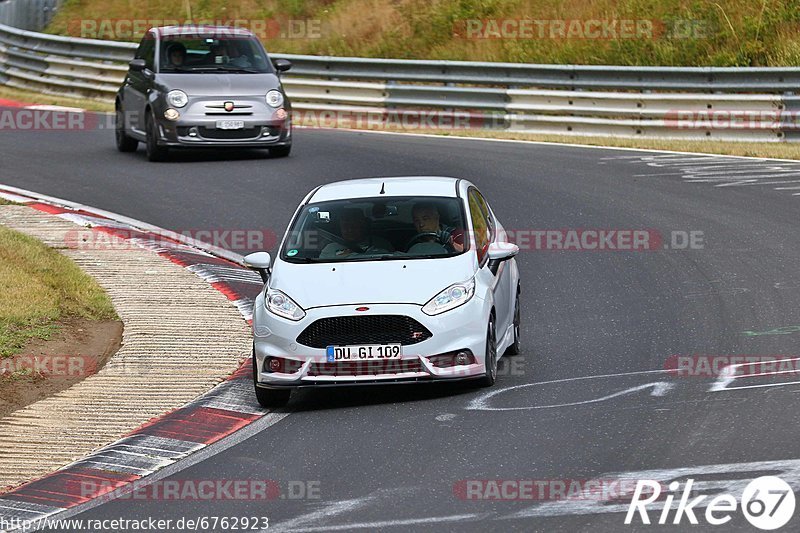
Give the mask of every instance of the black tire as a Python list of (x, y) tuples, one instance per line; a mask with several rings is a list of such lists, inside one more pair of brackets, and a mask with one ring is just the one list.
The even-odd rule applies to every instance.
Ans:
[(146, 118), (146, 150), (148, 160), (152, 162), (161, 162), (166, 160), (168, 155), (168, 148), (164, 146), (159, 146), (157, 143), (158, 136), (156, 131), (157, 125), (152, 116), (149, 113)]
[(127, 135), (125, 131), (124, 118), (124, 112), (119, 108), (116, 109), (115, 128), (115, 136), (117, 149), (121, 152), (133, 152), (137, 150), (139, 142), (135, 139)]
[(291, 390), (287, 389), (283, 390), (267, 389), (259, 387), (257, 383), (257, 375), (258, 375), (255, 355), (254, 353), (252, 358), (253, 370), (253, 375), (255, 394), (258, 402), (261, 406), (266, 408), (275, 407), (281, 407), (287, 404), (291, 395)]
[(291, 151), (291, 144), (287, 145), (269, 148), (270, 156), (278, 158), (281, 157), (286, 157), (290, 155)]
[(494, 316), (490, 316), (487, 331), (486, 351), (485, 360), (486, 372), (479, 382), (482, 387), (491, 387), (496, 381), (498, 365), (496, 343), (496, 336), (494, 320)]
[(507, 349), (505, 353), (507, 355), (518, 355), (520, 352), (520, 325), (521, 321), (520, 314), (521, 316), (520, 307), (520, 291), (518, 290), (516, 295), (514, 315), (513, 323), (514, 341)]

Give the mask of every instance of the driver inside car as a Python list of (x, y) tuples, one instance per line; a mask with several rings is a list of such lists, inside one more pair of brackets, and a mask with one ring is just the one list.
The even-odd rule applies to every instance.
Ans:
[(360, 208), (347, 208), (342, 210), (339, 217), (340, 234), (345, 243), (331, 242), (323, 248), (319, 255), (319, 259), (332, 259), (346, 257), (353, 253), (389, 253), (394, 251), (392, 244), (383, 237), (371, 235), (368, 225), (368, 220)]
[(175, 43), (170, 45), (168, 51), (167, 55), (169, 62), (167, 66), (182, 66), (185, 62), (187, 52), (185, 46), (181, 43)]
[(440, 223), (440, 215), (438, 210), (434, 204), (422, 202), (415, 205), (412, 210), (413, 223), (418, 235), (431, 234), (414, 240), (418, 243), (437, 243), (442, 245), (451, 253), (458, 253), (464, 251), (464, 235), (463, 231)]

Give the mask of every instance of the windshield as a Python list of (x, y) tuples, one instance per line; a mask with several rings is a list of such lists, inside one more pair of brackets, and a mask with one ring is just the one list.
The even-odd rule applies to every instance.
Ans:
[(172, 73), (232, 72), (237, 73), (271, 73), (273, 70), (263, 49), (254, 37), (230, 36), (223, 38), (186, 35), (168, 36), (161, 41), (160, 56), (160, 71)]
[(461, 201), (455, 198), (425, 197), (383, 197), (352, 200), (341, 200), (309, 204), (300, 212), (288, 234), (280, 257), (287, 262), (344, 262), (378, 260), (440, 258), (460, 254), (469, 247)]

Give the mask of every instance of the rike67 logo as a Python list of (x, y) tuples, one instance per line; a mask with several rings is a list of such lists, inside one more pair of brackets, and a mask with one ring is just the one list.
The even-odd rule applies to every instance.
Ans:
[[(702, 494), (693, 498), (692, 489), (694, 479), (688, 479), (682, 488), (680, 482), (674, 481), (669, 484), (666, 496), (662, 498), (662, 484), (652, 480), (638, 480), (624, 523), (628, 525), (637, 522), (636, 517), (644, 524), (651, 524), (651, 517), (649, 513), (655, 511), (654, 521), (661, 525), (670, 523), (676, 525), (688, 522), (693, 525), (699, 524), (698, 516), (711, 525), (722, 525), (730, 522), (739, 509), (751, 525), (761, 530), (775, 530), (787, 524), (794, 514), (795, 506), (795, 495), (790, 485), (777, 476), (764, 476), (755, 479), (748, 484), (742, 493), (740, 503), (732, 494), (718, 494), (709, 501), (704, 501), (713, 496)], [(677, 498), (677, 506), (673, 514), (674, 503)], [(705, 508), (705, 513), (700, 513), (700, 508)]]

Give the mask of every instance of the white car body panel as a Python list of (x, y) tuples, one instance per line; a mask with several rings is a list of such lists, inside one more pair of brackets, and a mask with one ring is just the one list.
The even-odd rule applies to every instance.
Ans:
[[(306, 310), (318, 307), (349, 304), (364, 305), (375, 303), (412, 303), (423, 305), (443, 289), (454, 283), (466, 281), (474, 275), (474, 259), (469, 253), (453, 257), (436, 259), (429, 259), (308, 264), (299, 265), (276, 261), (270, 285), (289, 295), (299, 305)], [(309, 280), (319, 280), (310, 284)]]
[[(485, 375), (486, 330), (490, 314), (494, 309), (498, 359), (514, 339), (514, 308), (519, 280), (519, 272), (514, 258), (503, 260), (494, 275), (486, 262), (479, 266), (467, 196), (468, 189), (475, 187), (469, 181), (442, 177), (411, 177), (406, 178), (368, 178), (325, 185), (309, 193), (295, 212), (296, 218), (306, 204), (333, 200), (377, 197), (381, 190), (387, 197), (404, 196), (460, 197), (464, 206), (469, 240), (469, 250), (459, 255), (432, 259), (399, 259), (352, 262), (292, 263), (274, 257), (268, 286), (289, 296), (307, 314), (296, 322), (276, 315), (265, 306), (265, 288), (255, 301), (253, 319), (255, 380), (258, 387), (274, 388), (479, 378)], [(319, 319), (334, 317), (359, 317), (368, 315), (398, 315), (414, 319), (432, 333), (431, 337), (417, 343), (403, 346), (402, 360), (414, 367), (414, 371), (349, 375), (310, 375), (313, 368), (327, 363), (326, 348), (305, 346), (296, 340), (306, 328)], [(422, 306), (450, 285), (474, 278), (476, 282), (474, 296), (460, 306), (435, 316), (423, 313)], [(476, 363), (445, 368), (433, 366), (427, 357), (468, 349), (475, 357)], [(301, 366), (296, 372), (286, 373), (265, 371), (264, 364), (268, 356), (297, 361)], [(504, 230), (492, 212), (497, 242), (504, 240)], [(360, 307), (369, 307), (367, 311), (356, 311)]]

